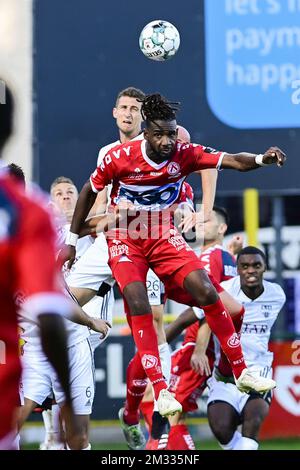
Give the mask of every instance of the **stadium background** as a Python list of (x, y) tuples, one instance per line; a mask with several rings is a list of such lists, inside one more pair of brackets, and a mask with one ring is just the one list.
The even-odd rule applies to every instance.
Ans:
[[(241, 121), (249, 114), (262, 112), (259, 92), (256, 101), (240, 100), (237, 87), (237, 104), (232, 102), (230, 88), (214, 89), (216, 81), (211, 67), (213, 53), (218, 65), (222, 63), (222, 45), (217, 41), (220, 25), (217, 13), (220, 6), (242, 3), (222, 0), (189, 0), (187, 9), (180, 0), (154, 1), (143, 7), (138, 0), (102, 2), (98, 0), (26, 1), (25, 12), (31, 45), (27, 83), (31, 82), (32, 94), (26, 89), (26, 96), (31, 105), (29, 114), (32, 118), (32, 129), (26, 133), (31, 143), (26, 170), (46, 191), (54, 178), (60, 175), (70, 176), (80, 188), (94, 168), (98, 151), (101, 146), (116, 139), (116, 129), (111, 113), (115, 98), (119, 90), (132, 85), (149, 92), (159, 91), (170, 99), (182, 102), (178, 121), (190, 131), (193, 141), (234, 152), (244, 150), (260, 153), (274, 143), (284, 149), (289, 157), (288, 163), (280, 172), (277, 168), (245, 174), (221, 173), (218, 184), (218, 201), (227, 207), (232, 218), (231, 232), (244, 230), (243, 191), (247, 186), (260, 190), (260, 225), (259, 240), (267, 252), (270, 268), (268, 276), (284, 284), (288, 300), (276, 331), (276, 339), (291, 341), (300, 333), (300, 283), (299, 172), (298, 145), (300, 134), (300, 104), (297, 108), (299, 119), (288, 125), (283, 117), (280, 125), (280, 100), (283, 94), (290, 105), (294, 117), (296, 104), (292, 103), (292, 82), (285, 92), (265, 90), (264, 95), (273, 94), (273, 105), (268, 111), (279, 116), (279, 122), (274, 129), (267, 124), (240, 129), (227, 125), (216, 117), (208, 101), (208, 93), (223, 94), (228, 110), (233, 104)], [(133, 348), (129, 338), (114, 336), (98, 351), (96, 360), (98, 385), (94, 419), (115, 419), (124, 395), (124, 372)], [(292, 363), (292, 343), (286, 343), (281, 353), (277, 350), (279, 366), (288, 368), (277, 391), (275, 423), (279, 418), (287, 420), (290, 435), (300, 435), (299, 355)], [(175, 58), (169, 62), (157, 63), (146, 59), (138, 49), (138, 34), (146, 23), (158, 17), (173, 22), (181, 33), (181, 46)], [(242, 13), (235, 19), (237, 26), (245, 27), (245, 19), (253, 17), (251, 2), (243, 2)], [(300, 79), (299, 45), (291, 52), (290, 47), (278, 49), (277, 55), (289, 53), (289, 59), (298, 69)], [(212, 42), (212, 33), (208, 29), (208, 3), (216, 6), (215, 32), (216, 42)], [(299, 24), (300, 14), (299, 1), (277, 0), (282, 9), (287, 5), (295, 9), (292, 24)], [(271, 3), (267, 0), (260, 0), (262, 21), (270, 26), (270, 15), (263, 17)], [(23, 80), (17, 68), (15, 73), (8, 72), (13, 85), (15, 80), (24, 91)], [(275, 433), (265, 432), (267, 437), (287, 436), (282, 428)], [(18, 149), (17, 157), (6, 157), (22, 165), (22, 150)], [(117, 358), (114, 374), (109, 369), (111, 357)], [(276, 237), (273, 228), (277, 224), (280, 242), (275, 245)], [(197, 180), (191, 177), (198, 198)], [(26, 49), (20, 38), (19, 53)], [(1, 0), (0, 8), (9, 2)], [(273, 346), (278, 349), (283, 343), (277, 343)]]

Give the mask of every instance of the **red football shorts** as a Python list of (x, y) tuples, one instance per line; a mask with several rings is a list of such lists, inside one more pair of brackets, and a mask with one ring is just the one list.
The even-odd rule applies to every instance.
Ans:
[(128, 236), (127, 238), (107, 238), (109, 253), (109, 264), (111, 268), (113, 276), (116, 280), (121, 291), (130, 283), (138, 281), (146, 283), (146, 277), (149, 266), (155, 272), (162, 282), (183, 288), (183, 283), (186, 276), (191, 272), (203, 268), (199, 259), (175, 228), (170, 229), (169, 237), (155, 239), (151, 238), (143, 239), (133, 239)]
[[(169, 390), (182, 405), (183, 409), (183, 412), (188, 412), (196, 410), (198, 408), (197, 404), (197, 400), (202, 394), (206, 386), (206, 382), (209, 377), (205, 375), (201, 375), (192, 369), (190, 363), (191, 357), (193, 353), (195, 345), (188, 343), (184, 345), (172, 355), (172, 359), (171, 376)], [(214, 357), (209, 355), (209, 363), (212, 371), (214, 361)]]

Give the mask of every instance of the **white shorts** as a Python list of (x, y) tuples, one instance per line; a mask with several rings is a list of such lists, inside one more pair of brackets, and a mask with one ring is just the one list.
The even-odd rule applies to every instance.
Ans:
[(225, 402), (229, 404), (236, 410), (239, 415), (241, 414), (244, 407), (249, 398), (249, 394), (241, 392), (237, 389), (236, 385), (229, 383), (225, 383), (221, 381), (217, 381), (213, 375), (207, 382), (208, 389), (209, 391), (208, 396), (207, 405), (214, 401), (221, 401)]
[(265, 400), (269, 404), (270, 404), (272, 396), (271, 392), (266, 392), (265, 394), (261, 394), (254, 392), (249, 394), (239, 391), (235, 385), (231, 383), (225, 383), (221, 381), (216, 380), (213, 375), (207, 382), (207, 386), (209, 391), (208, 395), (207, 406), (211, 403), (215, 401), (220, 401), (225, 402), (229, 404), (236, 410), (239, 415), (241, 415), (244, 407), (249, 399), (259, 397)]
[(103, 282), (107, 282), (108, 284), (113, 285), (115, 281), (113, 280), (111, 270), (108, 264), (108, 247), (104, 235), (100, 234), (95, 241), (85, 252), (76, 263), (73, 269), (66, 278), (67, 286), (74, 287), (88, 288), (97, 291)]
[(149, 269), (147, 275), (146, 284), (148, 296), (149, 301), (150, 305), (154, 306), (163, 304), (164, 289), (164, 285), (157, 276), (151, 269)]
[[(22, 357), (23, 370), (21, 384), (22, 393), (24, 397), (33, 401), (41, 405), (46, 398), (54, 393), (55, 399), (58, 405), (62, 406), (64, 402), (64, 394), (60, 383), (55, 372), (44, 354), (39, 351), (31, 351), (27, 349)], [(71, 394), (73, 401), (74, 411), (76, 415), (87, 415), (91, 414), (95, 390), (94, 377), (94, 363), (91, 348), (88, 339), (84, 340), (68, 348), (69, 355)]]
[[(83, 310), (91, 317), (101, 319), (107, 321), (111, 326), (113, 323), (113, 310), (115, 301), (113, 289), (111, 289), (104, 297), (96, 296), (91, 299), (88, 303), (83, 306)], [(97, 347), (107, 338), (109, 334), (111, 329), (110, 328), (105, 338), (100, 338), (100, 334), (92, 330), (89, 330), (90, 333), (89, 340), (93, 353)]]

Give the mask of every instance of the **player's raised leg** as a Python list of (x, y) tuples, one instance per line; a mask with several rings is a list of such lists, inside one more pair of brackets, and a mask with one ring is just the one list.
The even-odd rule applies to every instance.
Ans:
[(239, 338), (229, 314), (228, 314), (216, 292), (205, 271), (200, 269), (193, 271), (186, 275), (183, 284), (185, 288), (203, 309), (208, 323), (212, 331), (217, 337), (229, 361), (233, 371), (238, 389), (246, 392), (252, 390), (259, 392), (264, 392), (274, 388), (276, 384), (274, 380), (262, 377), (254, 377), (248, 370), (246, 366)]

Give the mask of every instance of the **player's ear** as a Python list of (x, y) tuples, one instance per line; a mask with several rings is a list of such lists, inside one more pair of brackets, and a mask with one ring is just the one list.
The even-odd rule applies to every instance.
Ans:
[(149, 134), (149, 132), (147, 128), (145, 127), (143, 132), (145, 140), (148, 140)]
[(114, 107), (112, 111), (113, 116), (116, 120), (117, 116), (117, 108)]
[(219, 229), (219, 233), (223, 235), (226, 233), (228, 227), (227, 224), (223, 223), (221, 225), (220, 223)]

